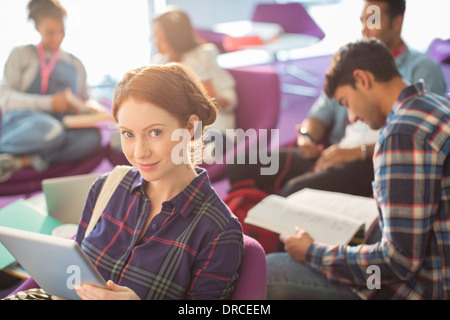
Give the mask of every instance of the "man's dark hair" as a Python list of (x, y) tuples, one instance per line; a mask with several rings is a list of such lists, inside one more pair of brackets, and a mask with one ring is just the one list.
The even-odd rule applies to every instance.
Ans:
[(399, 15), (404, 15), (406, 7), (406, 1), (404, 0), (365, 0), (367, 1), (380, 2), (384, 2), (388, 4), (388, 13), (391, 19)]
[(324, 91), (329, 98), (333, 98), (336, 90), (339, 86), (350, 85), (355, 88), (355, 81), (353, 73), (356, 69), (359, 69), (371, 72), (374, 76), (375, 80), (379, 82), (386, 82), (400, 75), (392, 55), (388, 48), (379, 39), (369, 39), (349, 43), (340, 48), (338, 52), (334, 55), (330, 68), (327, 73)]

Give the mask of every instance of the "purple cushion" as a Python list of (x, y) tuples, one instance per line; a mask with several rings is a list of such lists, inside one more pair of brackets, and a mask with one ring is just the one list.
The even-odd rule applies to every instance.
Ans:
[(8, 295), (8, 296), (16, 294), (21, 291), (25, 291), (30, 289), (39, 288), (41, 287), (31, 278), (27, 278), (29, 279), (24, 280), (18, 287), (9, 294)]
[(124, 154), (122, 152), (118, 152), (112, 149), (108, 146), (106, 148), (106, 156), (109, 161), (113, 166), (124, 165), (130, 165)]
[(226, 51), (223, 45), (224, 34), (214, 32), (210, 30), (206, 29), (199, 28), (195, 28), (195, 32), (197, 36), (201, 39), (201, 42), (212, 43), (216, 46), (221, 53), (225, 53)]
[(239, 277), (237, 281), (236, 287), (231, 297), (232, 300), (265, 300), (267, 297), (267, 269), (266, 256), (263, 248), (258, 241), (244, 234), (244, 242), (245, 250), (243, 259), (241, 264)]
[(436, 39), (434, 40), (433, 40), (428, 49), (427, 53), (429, 57), (433, 59), (439, 63), (450, 63), (450, 39), (445, 40), (441, 39)]
[[(236, 82), (236, 89), (238, 97), (238, 105), (236, 111), (236, 127), (245, 130), (252, 129), (256, 130), (257, 136), (260, 129), (268, 129), (268, 138), (270, 138), (270, 129), (277, 128), (280, 111), (280, 103), (281, 99), (280, 82), (279, 76), (275, 68), (271, 66), (254, 66), (229, 69), (228, 70), (234, 78)], [(202, 164), (200, 166), (206, 168), (212, 182), (218, 181), (226, 177), (226, 160), (227, 154), (224, 158), (224, 164), (215, 163), (210, 165)], [(234, 154), (241, 152), (247, 152), (249, 143), (247, 142), (235, 148)]]
[(0, 196), (8, 195), (27, 194), (39, 191), (41, 190), (41, 183), (43, 179), (65, 176), (84, 174), (92, 172), (101, 162), (105, 155), (105, 151), (102, 147), (96, 154), (85, 160), (73, 162), (69, 162), (51, 165), (49, 169), (44, 172), (40, 173), (31, 168), (27, 168), (17, 172), (8, 180), (6, 182), (0, 183)]

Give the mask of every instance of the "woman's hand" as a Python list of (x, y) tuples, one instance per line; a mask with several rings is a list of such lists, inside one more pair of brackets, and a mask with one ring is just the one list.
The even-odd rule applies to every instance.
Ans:
[(74, 106), (72, 105), (67, 97), (68, 93), (71, 89), (66, 89), (65, 91), (59, 92), (52, 95), (52, 111), (56, 113), (76, 112), (79, 110)]
[(134, 291), (127, 287), (117, 285), (113, 281), (109, 280), (107, 283), (108, 288), (102, 288), (88, 284), (80, 285), (76, 285), (74, 288), (80, 298), (84, 300), (138, 300), (140, 299)]

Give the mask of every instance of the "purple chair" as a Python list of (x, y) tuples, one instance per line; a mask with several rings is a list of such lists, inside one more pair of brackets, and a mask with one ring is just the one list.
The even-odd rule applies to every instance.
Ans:
[[(254, 66), (231, 69), (228, 70), (235, 79), (238, 98), (238, 106), (236, 110), (236, 127), (244, 130), (253, 129), (257, 131), (261, 129), (267, 129), (270, 134), (270, 129), (277, 128), (280, 110), (280, 105), (281, 97), (279, 76), (277, 72), (273, 67), (265, 66)], [(210, 165), (206, 164), (202, 164), (199, 166), (206, 168), (212, 182), (223, 180), (226, 176), (226, 171), (227, 155), (224, 155), (223, 164), (215, 163)], [(257, 141), (251, 141), (239, 146), (234, 149), (234, 155), (238, 152), (247, 150), (249, 144)]]
[(122, 165), (130, 165), (124, 154), (113, 149), (108, 145), (106, 148), (106, 157), (113, 166)]
[(445, 63), (450, 64), (450, 39), (445, 40), (441, 39), (434, 39), (429, 46), (427, 51), (427, 55), (439, 63)]
[(102, 148), (95, 154), (89, 158), (81, 161), (61, 163), (52, 165), (45, 172), (39, 173), (31, 168), (27, 168), (14, 173), (12, 177), (5, 182), (0, 183), (0, 196), (26, 194), (30, 194), (41, 190), (42, 186), (41, 183), (43, 179), (65, 176), (69, 176), (90, 173), (101, 163), (105, 156), (105, 150)]
[(303, 5), (297, 2), (290, 3), (264, 3), (256, 4), (251, 21), (258, 22), (277, 23), (282, 27), (285, 33), (296, 33), (314, 36), (320, 39), (324, 38), (325, 34), (312, 18), (303, 6)]
[(267, 297), (267, 267), (265, 251), (259, 242), (250, 236), (244, 235), (244, 244), (245, 250), (240, 269), (240, 275), (237, 281), (236, 287), (231, 297), (231, 300), (265, 300)]
[(218, 48), (220, 53), (225, 53), (226, 51), (223, 45), (224, 34), (219, 33), (206, 29), (199, 28), (195, 28), (195, 32), (197, 36), (200, 40), (200, 42), (213, 43)]
[[(264, 3), (256, 4), (251, 21), (258, 22), (275, 23), (281, 26), (286, 34), (295, 34), (306, 35), (314, 37), (319, 41), (325, 37), (325, 34), (309, 14), (302, 4), (295, 2), (288, 3)], [(287, 62), (286, 64), (282, 64), (279, 73), (286, 74), (309, 84), (314, 86), (313, 87), (296, 84), (283, 83), (281, 88), (284, 93), (316, 97), (318, 93), (317, 87), (320, 83), (319, 79), (314, 75), (302, 69), (291, 63)], [(280, 52), (289, 52), (290, 49), (284, 49), (280, 48)], [(275, 60), (277, 60), (277, 54), (275, 53)]]
[(25, 291), (31, 289), (40, 288), (40, 286), (31, 278), (27, 278), (29, 279), (26, 279), (15, 289), (10, 293), (6, 296), (10, 296), (15, 294), (21, 291)]
[(445, 78), (447, 82), (447, 91), (446, 96), (450, 101), (450, 39), (445, 40), (437, 38), (433, 40), (429, 46), (427, 51), (427, 55), (434, 60), (439, 63), (444, 74)]
[[(231, 297), (231, 300), (265, 300), (267, 297), (267, 268), (265, 251), (258, 241), (244, 234), (244, 254), (240, 269), (240, 274), (234, 291)], [(16, 294), (18, 292), (34, 288), (39, 288), (39, 285), (31, 278), (24, 280), (10, 295)]]

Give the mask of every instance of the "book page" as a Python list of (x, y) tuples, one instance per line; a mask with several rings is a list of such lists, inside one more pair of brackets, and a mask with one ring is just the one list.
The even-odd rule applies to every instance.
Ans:
[(112, 123), (114, 122), (112, 115), (106, 112), (98, 112), (96, 113), (68, 115), (63, 117), (62, 121), (66, 128), (77, 128), (96, 127), (103, 123), (109, 122)]
[(299, 203), (306, 204), (314, 207), (318, 207), (331, 213), (342, 215), (356, 220), (364, 222), (366, 230), (370, 227), (373, 222), (378, 218), (379, 214), (378, 208), (375, 199), (371, 198), (346, 194), (342, 193), (318, 190), (305, 188), (285, 198), (298, 204)]
[(299, 226), (306, 230), (315, 240), (326, 244), (333, 245), (338, 244), (343, 245), (348, 243), (356, 233), (363, 226), (362, 222), (340, 215), (336, 215), (320, 208), (300, 203), (295, 203), (277, 195), (270, 195), (265, 198), (249, 211), (247, 216), (244, 220), (244, 222), (281, 234), (293, 235), (295, 231), (295, 227)]
[(92, 112), (86, 105), (86, 103), (74, 95), (71, 90), (66, 90), (65, 92), (65, 96), (68, 102), (73, 106), (77, 108), (79, 112), (83, 112), (84, 113), (88, 112)]

